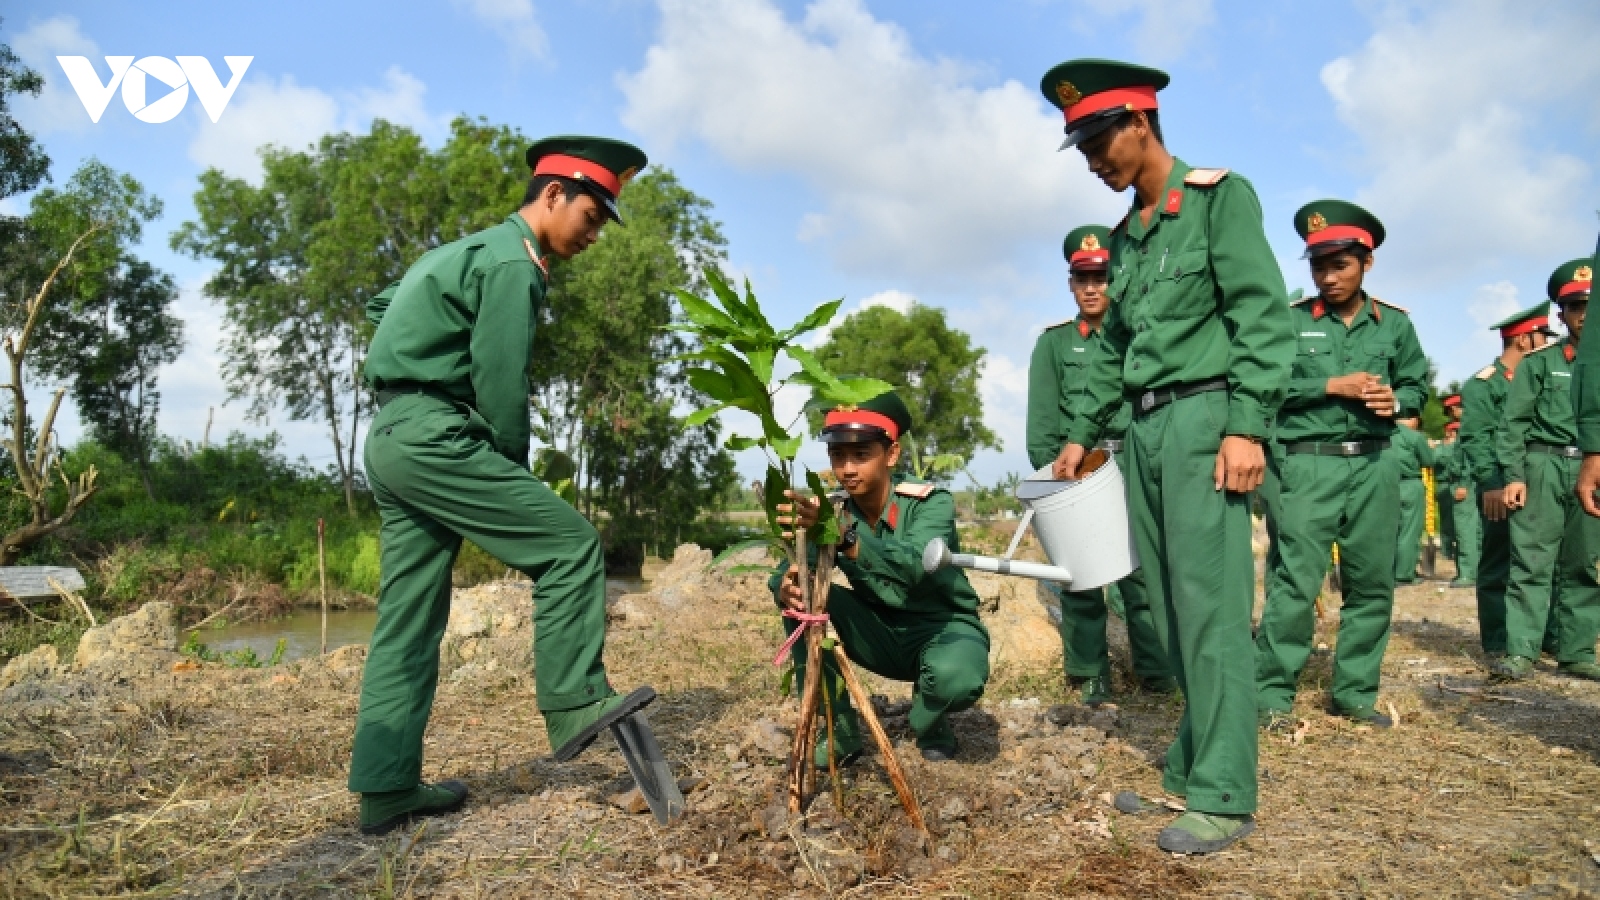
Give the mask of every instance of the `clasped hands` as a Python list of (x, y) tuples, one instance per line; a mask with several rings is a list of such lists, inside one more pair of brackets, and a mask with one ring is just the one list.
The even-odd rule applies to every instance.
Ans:
[(1395, 397), (1392, 387), (1381, 382), (1379, 376), (1364, 372), (1356, 372), (1328, 379), (1324, 392), (1329, 396), (1361, 401), (1376, 415), (1391, 419), (1396, 413)]

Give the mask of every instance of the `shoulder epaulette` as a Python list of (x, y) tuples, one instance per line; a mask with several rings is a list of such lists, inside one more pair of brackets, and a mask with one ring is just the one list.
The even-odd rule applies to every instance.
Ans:
[(1317, 299), (1317, 295), (1302, 295), (1302, 296), (1290, 302), (1290, 306), (1299, 306)]
[(1546, 344), (1530, 352), (1529, 355), (1545, 351), (1565, 345), (1562, 342), (1558, 341), (1546, 343)]
[(1075, 317), (1064, 320), (1044, 326), (1045, 331), (1051, 330), (1072, 324), (1075, 320)]
[(1372, 296), (1372, 299), (1378, 303), (1409, 315), (1409, 310), (1403, 307), (1376, 296)]
[(921, 500), (925, 500), (937, 489), (937, 485), (930, 483), (917, 483), (903, 482), (895, 486), (895, 493)]
[(1495, 374), (1495, 366), (1491, 364), (1474, 374), (1474, 378), (1481, 380), (1487, 380)]
[(1184, 183), (1189, 186), (1206, 187), (1215, 186), (1228, 176), (1231, 170), (1224, 168), (1196, 168), (1190, 170), (1184, 177)]

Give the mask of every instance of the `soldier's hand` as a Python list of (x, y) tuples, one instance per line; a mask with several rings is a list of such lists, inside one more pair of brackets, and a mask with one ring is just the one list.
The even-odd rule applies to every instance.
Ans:
[(1364, 388), (1360, 397), (1371, 411), (1380, 417), (1391, 418), (1396, 414), (1396, 404), (1392, 386), (1377, 382), (1375, 376), (1368, 376), (1375, 379)]
[(1522, 482), (1511, 482), (1506, 485), (1503, 492), (1503, 501), (1505, 509), (1509, 512), (1523, 508), (1526, 504), (1526, 484)]
[(1327, 382), (1325, 392), (1328, 396), (1359, 400), (1364, 398), (1364, 393), (1369, 386), (1377, 384), (1378, 380), (1376, 376), (1363, 372), (1355, 372), (1349, 374), (1330, 378)]
[[(1461, 502), (1467, 500), (1468, 490), (1464, 487), (1456, 487), (1453, 492), (1454, 501)], [(1600, 513), (1596, 513), (1596, 515), (1600, 515)]]
[(779, 588), (779, 600), (785, 608), (798, 611), (803, 611), (803, 595), (799, 581), (798, 571), (791, 567), (784, 575)]
[(1071, 480), (1076, 478), (1078, 469), (1086, 453), (1086, 449), (1082, 444), (1069, 443), (1063, 449), (1053, 465), (1053, 473), (1055, 478), (1061, 480)]
[(1482, 505), (1485, 518), (1491, 521), (1501, 521), (1506, 518), (1507, 512), (1503, 496), (1504, 492), (1500, 489), (1488, 490), (1484, 492)]
[(794, 501), (789, 504), (779, 504), (776, 508), (777, 514), (776, 521), (780, 527), (786, 529), (781, 533), (785, 539), (793, 539), (797, 523), (800, 530), (809, 529), (817, 523), (820, 507), (820, 499), (805, 497), (792, 490), (787, 490), (784, 495)]
[(1600, 488), (1600, 454), (1586, 454), (1583, 459), (1577, 480), (1576, 491), (1586, 513), (1592, 516), (1600, 517), (1600, 504), (1597, 504), (1595, 494)]
[(1228, 491), (1239, 493), (1247, 493), (1258, 488), (1264, 478), (1265, 458), (1262, 446), (1248, 437), (1229, 435), (1224, 438), (1216, 458), (1214, 473), (1215, 490), (1222, 491), (1225, 486)]

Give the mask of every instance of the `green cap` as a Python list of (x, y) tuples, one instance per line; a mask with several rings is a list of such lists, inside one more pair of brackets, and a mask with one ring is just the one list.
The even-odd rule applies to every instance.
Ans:
[(1552, 274), (1547, 285), (1547, 293), (1551, 301), (1561, 304), (1579, 299), (1587, 301), (1592, 286), (1594, 257), (1584, 257), (1569, 261), (1556, 269)]
[(1062, 111), (1066, 121), (1066, 138), (1060, 149), (1072, 147), (1102, 132), (1129, 110), (1157, 110), (1156, 92), (1169, 85), (1170, 77), (1160, 70), (1134, 64), (1104, 59), (1078, 59), (1061, 63), (1049, 70), (1041, 80), (1040, 88), (1047, 101)]
[(1355, 204), (1335, 199), (1324, 199), (1305, 204), (1294, 216), (1294, 228), (1307, 244), (1305, 256), (1310, 257), (1325, 255), (1361, 245), (1373, 250), (1382, 244), (1385, 238), (1385, 228), (1375, 216)]
[(857, 405), (834, 406), (825, 413), (821, 439), (826, 443), (859, 443), (881, 440), (898, 441), (911, 427), (911, 413), (896, 391), (889, 391)]
[(648, 162), (643, 151), (629, 143), (607, 138), (584, 136), (556, 136), (537, 141), (527, 149), (525, 158), (534, 176), (549, 175), (570, 179), (578, 183), (604, 206), (610, 216), (621, 225), (622, 219), (615, 202), (622, 189)]
[(1085, 225), (1068, 232), (1063, 244), (1063, 253), (1072, 271), (1105, 271), (1109, 266), (1109, 255), (1110, 229), (1100, 225)]
[(1550, 335), (1556, 334), (1549, 326), (1549, 313), (1550, 303), (1546, 301), (1519, 312), (1491, 326), (1489, 330), (1500, 330), (1503, 339), (1537, 331)]

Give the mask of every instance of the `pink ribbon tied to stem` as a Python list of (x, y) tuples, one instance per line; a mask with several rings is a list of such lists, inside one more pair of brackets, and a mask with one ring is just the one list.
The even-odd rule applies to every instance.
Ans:
[(798, 641), (808, 628), (825, 626), (829, 619), (827, 614), (811, 614), (785, 608), (782, 612), (783, 617), (793, 619), (801, 624), (791, 633), (779, 649), (773, 661), (773, 666), (779, 666), (790, 652), (794, 645)]

